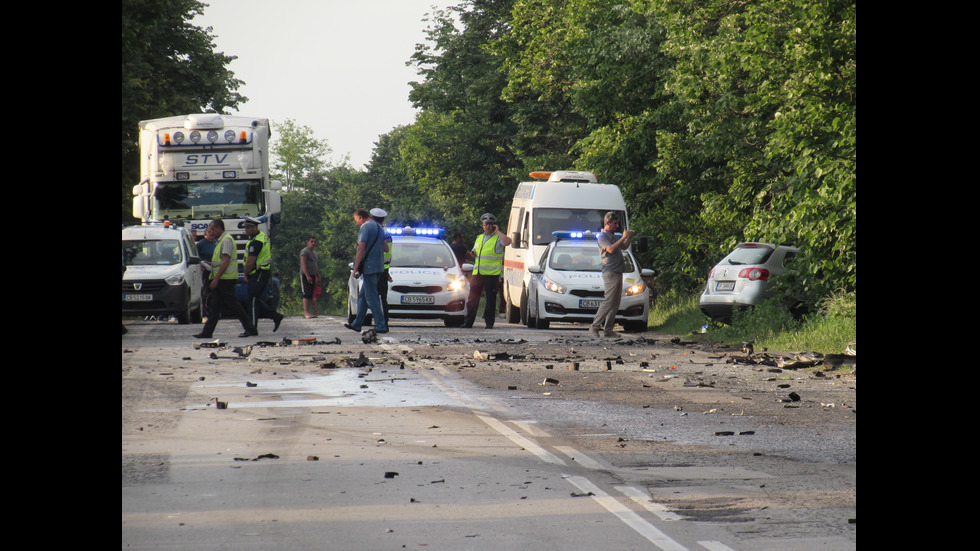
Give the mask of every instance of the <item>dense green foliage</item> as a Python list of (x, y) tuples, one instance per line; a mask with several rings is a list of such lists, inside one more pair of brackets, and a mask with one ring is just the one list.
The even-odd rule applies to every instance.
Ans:
[[(355, 208), (383, 206), (394, 223), (438, 222), (471, 238), (479, 230), (478, 215), (489, 210), (505, 221), (513, 191), (531, 170), (579, 169), (598, 173), (602, 182), (620, 185), (626, 198), (633, 228), (651, 244), (640, 263), (657, 270), (660, 289), (688, 295), (703, 287), (709, 268), (742, 240), (798, 245), (802, 250), (795, 289), (815, 304), (835, 292), (856, 292), (856, 5), (850, 0), (471, 0), (430, 14), (427, 43), (418, 45), (410, 61), (421, 78), (412, 84), (410, 99), (420, 111), (415, 122), (380, 136), (366, 172), (323, 162), (322, 155), (330, 149), (293, 121), (279, 121), (273, 133), (276, 175), (290, 188), (284, 194), (283, 222), (273, 234), (274, 249), (285, 255), (281, 265), (288, 292), (306, 235), (320, 238), (320, 258), (328, 277), (328, 304), (341, 306), (357, 231), (350, 215)], [(219, 71), (213, 78), (229, 92), (188, 95), (194, 106), (220, 108), (236, 105), (235, 81)], [(156, 105), (159, 115), (196, 110), (163, 98)], [(127, 124), (126, 11), (124, 2), (124, 131)]]
[(122, 0), (122, 215), (123, 223), (135, 223), (131, 216), (132, 189), (139, 181), (138, 121), (197, 112), (222, 112), (247, 101), (236, 92), (242, 83), (226, 67), (236, 57), (214, 52), (212, 29), (193, 26), (189, 23), (207, 5), (195, 0)]

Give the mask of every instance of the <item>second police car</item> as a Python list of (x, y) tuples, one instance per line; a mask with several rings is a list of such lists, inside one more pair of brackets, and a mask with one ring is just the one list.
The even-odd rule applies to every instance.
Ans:
[[(532, 284), (528, 287), (527, 304), (520, 307), (527, 308), (526, 323), (528, 327), (548, 328), (551, 321), (576, 322), (592, 322), (604, 295), (604, 289), (600, 253), (594, 232), (556, 232), (552, 234), (558, 239), (550, 243), (536, 264), (527, 267), (532, 276)], [(625, 264), (623, 294), (616, 320), (627, 332), (637, 332), (646, 330), (650, 301), (650, 291), (643, 279), (655, 276), (654, 270), (640, 269), (635, 257), (627, 249), (624, 253)]]
[[(462, 324), (466, 311), (466, 301), (469, 291), (469, 286), (463, 270), (472, 271), (472, 265), (460, 265), (448, 243), (442, 239), (443, 229), (403, 228), (389, 228), (385, 230), (391, 238), (391, 263), (389, 273), (393, 281), (388, 282), (387, 304), (388, 318), (443, 319), (446, 326), (458, 326)], [(362, 279), (354, 279), (352, 273), (349, 282), (348, 319), (352, 322), (357, 312), (357, 303)]]

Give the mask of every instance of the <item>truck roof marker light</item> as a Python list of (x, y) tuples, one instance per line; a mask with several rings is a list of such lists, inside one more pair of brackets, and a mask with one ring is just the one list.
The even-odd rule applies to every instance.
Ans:
[(551, 173), (550, 171), (536, 171), (534, 172), (529, 173), (530, 178), (536, 178), (547, 179), (550, 177)]
[(240, 134), (240, 143), (245, 144), (243, 143), (247, 143), (247, 135), (246, 131), (242, 130)]
[(164, 145), (167, 146), (171, 145), (171, 137), (169, 133), (165, 133), (164, 135), (163, 142), (164, 140)]

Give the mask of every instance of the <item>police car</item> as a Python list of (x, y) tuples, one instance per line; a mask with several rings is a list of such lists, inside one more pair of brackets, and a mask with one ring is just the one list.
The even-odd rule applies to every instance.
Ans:
[[(461, 326), (466, 313), (466, 301), (470, 287), (463, 270), (472, 271), (472, 264), (460, 265), (448, 243), (442, 239), (443, 229), (401, 228), (386, 228), (386, 232), (391, 238), (390, 246), (391, 258), (389, 273), (392, 279), (388, 284), (388, 318), (443, 319), (446, 326)], [(357, 303), (362, 279), (354, 279), (352, 272), (349, 280), (348, 321), (353, 322), (357, 312)]]
[[(600, 253), (594, 232), (556, 232), (552, 234), (558, 239), (550, 243), (537, 264), (527, 266), (532, 276), (527, 295), (527, 305), (521, 304), (521, 312), (527, 312), (525, 322), (528, 327), (548, 328), (551, 321), (574, 322), (592, 322), (605, 294)], [(655, 271), (648, 269), (641, 269), (630, 251), (626, 249), (623, 253), (626, 266), (624, 272), (623, 296), (616, 319), (627, 331), (637, 332), (646, 330), (650, 301), (650, 291), (643, 278), (654, 277)]]

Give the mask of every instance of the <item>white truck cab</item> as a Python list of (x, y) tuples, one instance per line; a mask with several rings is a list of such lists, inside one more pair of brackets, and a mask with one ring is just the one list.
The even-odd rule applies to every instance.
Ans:
[(122, 277), (122, 315), (175, 316), (180, 324), (202, 322), (202, 294), (203, 278), (196, 246), (187, 230), (166, 221), (122, 228), (122, 257), (124, 270)]
[(527, 323), (527, 298), (531, 275), (525, 267), (542, 263), (541, 258), (550, 243), (555, 239), (553, 231), (596, 231), (601, 229), (604, 215), (610, 211), (618, 212), (622, 231), (629, 228), (626, 205), (619, 186), (599, 183), (596, 175), (588, 171), (534, 171), (528, 175), (536, 180), (520, 183), (515, 193), (509, 217), (508, 231), (513, 243), (505, 248), (503, 290), (506, 307), (506, 320), (511, 323)]

